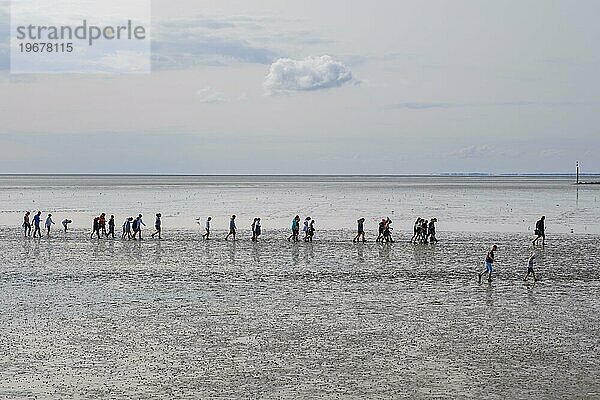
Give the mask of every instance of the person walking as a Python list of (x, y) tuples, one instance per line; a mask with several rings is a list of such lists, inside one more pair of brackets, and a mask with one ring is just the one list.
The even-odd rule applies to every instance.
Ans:
[(309, 233), (311, 217), (306, 217), (304, 222), (303, 225), (304, 238), (303, 238), (305, 242), (308, 241)]
[(156, 216), (155, 223), (155, 227), (156, 231), (150, 236), (153, 238), (156, 236), (154, 235), (158, 235), (158, 239), (161, 239), (161, 226), (162, 224), (161, 219), (162, 215), (161, 213), (157, 213)]
[(209, 240), (210, 230), (211, 222), (212, 218), (213, 217), (209, 216), (206, 221), (205, 224), (205, 233), (202, 235), (203, 239), (208, 240)]
[(530, 274), (533, 276), (534, 282), (537, 282), (537, 277), (536, 279), (534, 268), (536, 260), (536, 254), (532, 253), (529, 258), (528, 261), (527, 272), (524, 278), (524, 281), (527, 281)]
[(251, 240), (254, 241), (256, 241), (256, 228), (257, 218), (254, 218), (251, 226), (252, 234)]
[(109, 227), (107, 238), (110, 234), (113, 240), (115, 237), (115, 216), (113, 215), (112, 214), (108, 222), (108, 229)]
[(487, 253), (485, 259), (485, 269), (481, 272), (478, 275), (478, 282), (481, 283), (482, 276), (486, 273), (488, 274), (488, 282), (492, 282), (493, 265), (495, 261), (495, 253), (498, 249), (496, 245), (493, 245)]
[(394, 241), (391, 235), (391, 231), (394, 229), (391, 227), (392, 221), (389, 217), (385, 220), (383, 235), (382, 242), (384, 241), (388, 243), (394, 243)]
[(233, 236), (233, 241), (237, 240), (236, 239), (236, 232), (237, 228), (235, 223), (236, 215), (232, 215), (232, 216), (230, 219), (229, 228), (229, 232), (225, 238), (226, 242), (230, 236)]
[(31, 231), (30, 212), (28, 211), (27, 210), (23, 218), (23, 223), (22, 227), (24, 228), (24, 233), (25, 237), (30, 237), (31, 235)]
[(47, 219), (46, 217), (45, 225), (48, 237), (50, 236), (51, 226), (55, 224), (52, 219), (52, 214), (48, 214)]
[(535, 231), (536, 238), (532, 241), (534, 246), (539, 243), (538, 242), (541, 237), (542, 241), (542, 246), (545, 246), (545, 216), (542, 216), (541, 219), (536, 222)]
[(38, 211), (36, 215), (33, 217), (34, 229), (33, 237), (36, 238), (36, 232), (41, 239), (41, 231), (40, 227), (41, 221), (41, 211)]
[(128, 240), (132, 238), (132, 223), (135, 219), (133, 217), (129, 217), (124, 221), (123, 228), (122, 239), (125, 239), (126, 236)]
[(142, 225), (146, 226), (142, 219), (142, 214), (139, 214), (137, 218), (134, 220), (133, 225), (133, 240), (136, 240), (136, 235), (138, 236), (139, 240), (142, 240), (142, 228), (141, 230)]
[(420, 230), (421, 228), (421, 223), (422, 219), (419, 217), (418, 217), (413, 226), (413, 236), (410, 241), (410, 243), (416, 243), (418, 239)]
[(103, 236), (108, 237), (108, 235), (106, 229), (106, 215), (105, 213), (101, 213), (101, 214), (99, 217), (98, 224), (99, 222), (99, 228)]
[(316, 230), (314, 226), (315, 222), (315, 220), (311, 218), (309, 226), (308, 231), (307, 237), (309, 242), (312, 242), (314, 237), (315, 232)]
[(291, 226), (292, 234), (288, 237), (287, 241), (293, 240), (294, 242), (298, 242), (299, 232), (300, 226), (299, 228), (300, 221), (300, 217), (297, 215), (293, 218)]
[(254, 241), (258, 241), (259, 236), (262, 234), (261, 221), (261, 219), (260, 218), (256, 218), (256, 220), (254, 228), (254, 234), (255, 236)]
[(94, 234), (96, 234), (98, 239), (100, 238), (100, 222), (99, 224), (100, 217), (95, 217), (93, 221), (93, 231), (91, 234), (90, 238), (93, 238)]
[(376, 240), (376, 242), (383, 242), (384, 235), (386, 223), (386, 219), (384, 217), (378, 225), (378, 236)]
[(357, 220), (357, 234), (353, 240), (353, 243), (360, 241), (361, 237), (364, 244), (365, 240), (365, 236), (364, 227), (365, 218), (361, 218)]
[(427, 236), (428, 238), (430, 243), (437, 243), (438, 241), (436, 237), (436, 229), (435, 224), (438, 220), (436, 218), (432, 218), (429, 223)]

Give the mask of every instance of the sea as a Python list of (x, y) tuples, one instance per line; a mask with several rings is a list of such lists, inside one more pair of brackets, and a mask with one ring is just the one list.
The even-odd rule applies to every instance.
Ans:
[[(306, 398), (364, 399), (393, 398), (600, 398), (600, 273), (596, 262), (600, 240), (600, 185), (574, 185), (572, 177), (550, 176), (0, 176), (0, 399), (158, 399), (251, 398), (255, 399)], [(24, 211), (39, 211), (55, 220), (49, 237), (25, 238), (21, 226)], [(409, 244), (415, 218), (437, 218), (437, 244)], [(287, 242), (291, 220), (295, 215), (315, 218), (314, 242)], [(117, 238), (90, 239), (92, 219), (102, 212), (117, 218)], [(140, 214), (146, 222), (142, 240), (121, 240), (119, 228), (126, 217)], [(498, 246), (492, 281), (477, 282), (486, 252), (493, 243)], [(395, 243), (375, 243), (378, 220), (391, 218)], [(546, 216), (546, 245), (532, 245), (534, 224), (542, 215)], [(366, 218), (367, 243), (353, 243), (357, 218)], [(224, 241), (230, 217), (237, 215), (238, 241)], [(251, 241), (250, 224), (260, 216), (264, 233), (257, 242)], [(162, 239), (152, 238), (155, 213), (162, 213)], [(529, 255), (536, 254), (535, 277), (524, 281)], [(212, 240), (201, 240), (206, 217), (213, 216)], [(73, 221), (65, 234), (59, 222), (67, 218)]]

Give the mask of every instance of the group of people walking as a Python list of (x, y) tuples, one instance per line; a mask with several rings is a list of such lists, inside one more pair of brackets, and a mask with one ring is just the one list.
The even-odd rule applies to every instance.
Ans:
[[(34, 230), (33, 237), (42, 237), (41, 228), (42, 212), (38, 211), (34, 217), (30, 218), (31, 213), (28, 210), (24, 215), (22, 227), (24, 228), (24, 234), (27, 238), (32, 236), (31, 230), (33, 225)], [(49, 238), (50, 234), (52, 225), (55, 224), (52, 218), (52, 214), (49, 213), (46, 218), (44, 226), (45, 228), (46, 234)], [(73, 222), (69, 219), (66, 219), (61, 222), (65, 232), (68, 230), (68, 225)]]
[[(409, 243), (437, 243), (436, 232), (437, 217), (427, 220), (420, 217), (415, 222), (413, 228), (413, 235)], [(115, 238), (115, 216), (111, 215), (107, 222), (106, 213), (102, 213), (93, 219), (92, 232), (89, 238), (98, 237)], [(142, 218), (142, 213), (135, 218), (130, 216), (123, 222), (121, 239), (142, 240), (142, 226), (146, 226)], [(38, 211), (31, 219), (31, 214), (28, 210), (24, 216), (22, 225), (26, 237), (31, 237), (33, 228), (33, 237), (41, 237), (42, 212)], [(487, 279), (491, 282), (494, 269), (495, 253), (498, 249), (497, 245), (493, 245), (486, 254), (484, 262), (484, 269), (478, 273), (478, 282), (481, 283), (482, 277), (487, 274)], [(388, 243), (393, 243), (391, 221), (390, 217), (381, 219), (378, 225), (378, 235), (375, 242)], [(308, 215), (304, 221), (302, 229), (304, 242), (312, 242), (315, 234), (315, 220)], [(541, 239), (543, 247), (545, 243), (545, 215), (536, 222), (535, 229), (535, 237), (532, 243), (535, 248)], [(294, 242), (300, 241), (300, 216), (296, 215), (293, 219), (291, 225), (291, 234), (287, 239)], [(357, 233), (353, 240), (354, 243), (366, 241), (365, 234), (365, 218), (359, 218), (357, 222)], [(253, 218), (252, 226), (252, 241), (257, 242), (262, 233), (261, 218)], [(527, 264), (527, 273), (524, 278), (526, 282), (531, 274), (536, 282), (534, 267), (536, 256), (535, 252), (530, 255)], [(226, 241), (231, 237), (236, 240), (237, 229), (236, 222), (236, 215), (232, 215), (229, 222), (229, 231), (225, 238)], [(150, 237), (161, 239), (162, 227), (162, 214), (157, 212), (155, 222), (155, 231)], [(46, 235), (50, 237), (51, 227), (55, 224), (52, 218), (52, 214), (48, 213), (44, 224)], [(210, 237), (212, 217), (208, 217), (205, 222), (205, 231), (202, 237), (207, 241)], [(61, 222), (66, 233), (72, 220), (66, 219)]]
[[(311, 216), (307, 216), (304, 221), (302, 230), (304, 234), (303, 240), (306, 242), (312, 242), (316, 231), (315, 226), (315, 221)], [(287, 240), (289, 241), (298, 242), (300, 234), (300, 225), (301, 219), (299, 215), (296, 215), (293, 219), (291, 225), (291, 234)]]
[(413, 228), (413, 235), (410, 241), (412, 243), (419, 243), (423, 244), (430, 243), (436, 243), (439, 241), (436, 237), (436, 230), (435, 223), (437, 222), (437, 218), (433, 218), (429, 221), (420, 217), (415, 221)]

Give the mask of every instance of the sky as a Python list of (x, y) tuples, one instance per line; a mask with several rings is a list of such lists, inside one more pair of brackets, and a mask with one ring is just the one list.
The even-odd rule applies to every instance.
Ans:
[(10, 72), (10, 1), (0, 0), (0, 173), (138, 173), (161, 174), (421, 174), (481, 172), (488, 173), (572, 173), (577, 159), (585, 172), (600, 172), (600, 55), (596, 42), (600, 34), (599, 1), (505, 0), (501, 1), (451, 0), (371, 0), (306, 0), (301, 2), (266, 0), (152, 0), (152, 72), (148, 74), (14, 74)]

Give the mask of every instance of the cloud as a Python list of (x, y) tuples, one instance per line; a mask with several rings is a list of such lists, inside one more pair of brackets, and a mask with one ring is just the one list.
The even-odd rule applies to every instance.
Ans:
[(353, 80), (351, 70), (347, 66), (327, 55), (310, 57), (302, 60), (297, 60), (286, 58), (282, 58), (278, 60), (271, 65), (265, 80), (264, 85), (269, 94), (283, 93), (297, 91), (306, 91), (338, 87)]
[(170, 69), (193, 68), (199, 66), (226, 66), (235, 63), (243, 63), (269, 65), (279, 58), (304, 50), (308, 46), (325, 43), (319, 36), (302, 29), (301, 21), (278, 18), (257, 16), (247, 16), (207, 17), (199, 15), (193, 15), (183, 18), (154, 21), (152, 35), (153, 69)]
[(197, 95), (198, 95), (201, 103), (212, 104), (225, 103), (231, 101), (225, 94), (214, 89), (210, 87), (208, 87), (198, 91)]
[(473, 145), (459, 150), (456, 154), (461, 158), (467, 159), (478, 158), (482, 158), (487, 157), (494, 153), (494, 150), (490, 146), (486, 145)]

